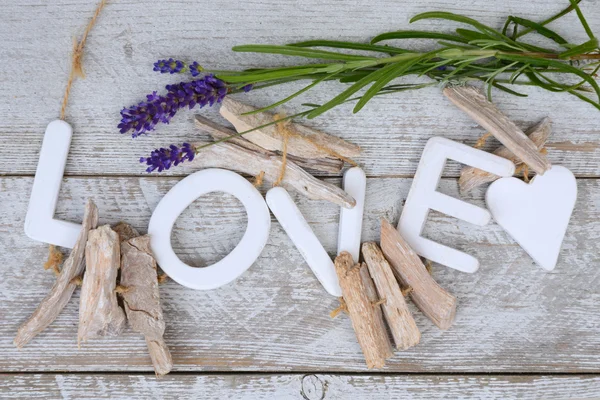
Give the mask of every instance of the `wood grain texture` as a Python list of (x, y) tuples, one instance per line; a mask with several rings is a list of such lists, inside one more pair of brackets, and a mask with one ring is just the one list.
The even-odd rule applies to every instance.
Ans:
[[(423, 235), (474, 255), (482, 262), (477, 274), (467, 274), (434, 264), (433, 277), (460, 300), (455, 322), (449, 330), (442, 332), (408, 302), (422, 335), (420, 345), (399, 353), (387, 361), (386, 372), (587, 372), (600, 373), (600, 316), (597, 309), (600, 299), (600, 181), (587, 179), (578, 181), (579, 196), (556, 269), (545, 273), (495, 224), (482, 228), (432, 212)], [(327, 295), (278, 223), (273, 222), (269, 241), (256, 263), (235, 282), (213, 291), (193, 291), (171, 281), (159, 287), (166, 325), (165, 339), (171, 348), (175, 371), (366, 371), (364, 360), (348, 319), (332, 320), (328, 313), (337, 307), (337, 299)], [(29, 315), (54, 282), (53, 274), (40, 266), (47, 253), (46, 246), (28, 239), (22, 231), (27, 204), (22, 199), (30, 190), (33, 179), (29, 177), (0, 178), (0, 263), (3, 275), (0, 284), (0, 371), (153, 371), (143, 337), (127, 329), (123, 337), (96, 339), (77, 351), (76, 332), (79, 290), (55, 322), (26, 347), (18, 351), (11, 343), (17, 328)], [(83, 215), (81, 206), (88, 197), (96, 199), (102, 224), (126, 220), (144, 234), (151, 212), (162, 197), (179, 179), (150, 177), (146, 178), (66, 178), (63, 183), (57, 211), (58, 218), (78, 222)], [(200, 198), (185, 211), (174, 226), (172, 243), (176, 253), (190, 265), (209, 265), (227, 254), (241, 238), (246, 217), (241, 204), (232, 197), (215, 193)], [(363, 241), (378, 241), (381, 217), (396, 222), (411, 184), (411, 179), (368, 179)], [(291, 194), (330, 256), (336, 254), (339, 210), (337, 206)], [(458, 193), (456, 179), (441, 181), (440, 191), (457, 197)], [(483, 206), (483, 191), (477, 188), (464, 200)]]
[[(17, 351), (11, 343), (17, 329), (53, 285), (54, 276), (40, 267), (48, 249), (22, 234), (27, 202), (46, 124), (57, 117), (69, 69), (73, 36), (81, 33), (96, 4), (87, 0), (8, 0), (0, 2), (0, 56), (14, 66), (0, 73), (0, 110), (5, 117), (0, 129), (0, 177), (0, 199), (0, 370), (17, 372), (0, 376), (0, 398), (240, 398), (247, 399), (448, 398), (535, 399), (595, 398), (600, 391), (598, 375), (573, 376), (367, 375), (293, 375), (289, 371), (365, 371), (364, 360), (348, 319), (332, 320), (328, 315), (338, 302), (326, 294), (278, 224), (274, 223), (268, 245), (254, 266), (237, 281), (217, 290), (199, 293), (169, 282), (159, 287), (167, 326), (165, 337), (173, 352), (176, 374), (156, 381), (144, 338), (129, 329), (121, 338), (103, 338), (77, 350), (77, 318), (79, 291), (53, 324), (24, 349)], [(208, 68), (229, 69), (285, 65), (302, 59), (230, 52), (231, 46), (249, 43), (285, 43), (315, 39), (366, 41), (380, 32), (403, 29), (452, 31), (459, 25), (435, 19), (408, 25), (409, 18), (419, 12), (438, 10), (462, 13), (499, 29), (508, 14), (538, 20), (565, 8), (565, 2), (541, 0), (400, 2), (387, 0), (364, 2), (329, 0), (223, 0), (204, 8), (195, 1), (111, 0), (90, 36), (83, 59), (87, 79), (75, 82), (66, 115), (74, 134), (57, 216), (80, 223), (88, 194), (98, 201), (102, 223), (130, 222), (143, 233), (156, 203), (179, 179), (145, 175), (138, 159), (157, 147), (209, 139), (193, 126), (196, 112), (226, 125), (216, 108), (182, 112), (151, 135), (134, 140), (118, 133), (119, 109), (143, 100), (147, 94), (188, 77), (155, 74), (151, 66), (158, 58), (173, 57), (199, 62)], [(442, 333), (409, 302), (422, 336), (421, 344), (388, 360), (385, 372), (496, 372), (600, 372), (600, 318), (596, 309), (600, 301), (600, 186), (597, 180), (579, 180), (580, 195), (557, 268), (550, 273), (542, 272), (498, 226), (477, 227), (431, 212), (425, 235), (478, 256), (483, 266), (474, 276), (434, 265), (434, 279), (458, 297), (459, 309), (454, 327)], [(369, 176), (412, 177), (427, 139), (439, 135), (473, 145), (485, 131), (443, 97), (438, 87), (374, 99), (355, 116), (349, 103), (305, 124), (354, 143), (364, 150), (357, 160)], [(525, 87), (528, 98), (517, 98), (495, 90), (494, 103), (522, 129), (548, 115), (553, 119), (553, 134), (547, 146), (549, 162), (568, 167), (579, 177), (600, 177), (600, 141), (597, 111), (572, 96)], [(196, 201), (175, 223), (172, 247), (187, 264), (209, 265), (229, 252), (241, 238), (246, 217), (239, 202), (233, 196), (213, 194)], [(380, 218), (396, 221), (411, 184), (409, 179), (370, 179), (362, 240), (378, 240)], [(297, 203), (330, 255), (335, 254), (339, 212), (336, 206), (295, 196)], [(239, 100), (262, 108), (306, 86), (301, 82), (235, 96)], [(324, 103), (347, 86), (330, 81), (306, 93), (281, 110), (289, 115), (301, 110), (302, 102)], [(574, 13), (551, 25), (571, 42), (584, 42), (587, 38)], [(580, 4), (594, 32), (600, 32), (600, 1), (586, 0)], [(456, 180), (442, 180), (442, 191), (457, 196)], [(406, 46), (429, 51), (432, 41), (415, 39)], [(461, 166), (449, 162), (444, 177), (458, 177)], [(284, 371), (279, 374), (249, 375), (217, 371)], [(185, 176), (197, 168), (182, 166), (165, 175)], [(479, 187), (466, 198), (482, 206), (483, 192)], [(72, 371), (76, 374), (22, 374), (18, 372)], [(88, 374), (92, 371), (121, 371), (126, 374)], [(490, 139), (483, 150), (493, 150), (499, 144)], [(533, 44), (548, 44), (532, 37)], [(197, 377), (189, 372), (210, 372)]]
[[(83, 58), (86, 79), (75, 82), (67, 111), (67, 121), (73, 125), (74, 135), (66, 170), (67, 175), (145, 175), (138, 159), (158, 147), (203, 139), (193, 125), (194, 111), (185, 111), (150, 136), (133, 140), (117, 131), (120, 108), (142, 101), (149, 92), (164, 90), (164, 84), (179, 82), (183, 77), (175, 75), (161, 75), (152, 71), (152, 65), (158, 58), (173, 57), (197, 61), (208, 68), (228, 69), (283, 65), (303, 59), (231, 52), (231, 46), (249, 43), (284, 43), (315, 39), (355, 40), (364, 42), (382, 32), (403, 29), (438, 30), (449, 33), (460, 25), (439, 20), (423, 21), (409, 25), (409, 17), (424, 11), (441, 10), (465, 14), (500, 29), (507, 15), (516, 15), (535, 20), (552, 15), (565, 7), (566, 1), (549, 2), (545, 0), (491, 2), (484, 0), (465, 1), (439, 0), (433, 2), (372, 0), (366, 8), (362, 2), (330, 0), (253, 0), (249, 1), (221, 0), (218, 6), (203, 7), (199, 13), (197, 1), (158, 2), (153, 0), (110, 1), (89, 38)], [(0, 56), (20, 66), (0, 72), (0, 112), (7, 117), (0, 127), (0, 143), (11, 143), (0, 147), (0, 174), (34, 174), (45, 126), (57, 117), (69, 69), (72, 36), (81, 33), (96, 4), (87, 0), (41, 2), (37, 0), (5, 0), (0, 3), (0, 15), (4, 16), (0, 25)], [(432, 88), (375, 98), (357, 115), (352, 114), (352, 104), (347, 104), (305, 124), (338, 136), (362, 147), (364, 153), (357, 159), (369, 176), (414, 174), (423, 146), (431, 136), (440, 135), (472, 145), (485, 131), (443, 97), (439, 88)], [(494, 103), (523, 130), (546, 115), (554, 119), (554, 131), (548, 156), (551, 163), (568, 167), (578, 176), (600, 176), (600, 149), (597, 110), (570, 95), (518, 87), (531, 95), (527, 98), (519, 98), (494, 90)], [(255, 106), (267, 106), (304, 87), (306, 81), (235, 96)], [(289, 114), (302, 110), (301, 103), (308, 102), (322, 104), (348, 86), (329, 82), (296, 99), (284, 110)], [(586, 41), (586, 36), (574, 13), (551, 25), (571, 43)], [(593, 31), (600, 32), (600, 8), (597, 0), (586, 0), (580, 5)], [(406, 44), (425, 51), (432, 48), (432, 41), (416, 40)], [(202, 114), (222, 123), (216, 107), (202, 110)], [(452, 165), (445, 175), (457, 177), (461, 167)], [(172, 174), (187, 175), (190, 168), (174, 168)], [(547, 45), (545, 41), (532, 36), (532, 43)], [(491, 140), (487, 150), (498, 146)]]
[(218, 375), (168, 375), (159, 379), (148, 375), (90, 375), (40, 374), (16, 375), (0, 375), (0, 396), (4, 399), (36, 398), (40, 400), (61, 398), (66, 399), (158, 399), (171, 398), (184, 399), (297, 400), (344, 400), (348, 399), (375, 400), (401, 399), (406, 400), (467, 399), (505, 400), (536, 400), (597, 399), (600, 392), (600, 377), (596, 375), (572, 376), (475, 376), (456, 375), (448, 376), (424, 375), (368, 375), (288, 374), (242, 375), (238, 374)]

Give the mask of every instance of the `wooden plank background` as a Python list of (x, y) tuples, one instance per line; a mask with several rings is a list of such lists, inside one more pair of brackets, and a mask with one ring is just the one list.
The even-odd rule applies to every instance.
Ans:
[[(70, 63), (72, 36), (80, 34), (94, 7), (93, 2), (78, 0), (47, 2), (36, 0), (11, 0), (0, 3), (0, 55), (5, 62), (0, 75), (0, 109), (5, 120), (0, 126), (0, 356), (0, 398), (162, 398), (166, 396), (216, 398), (462, 398), (598, 398), (600, 391), (600, 188), (598, 111), (568, 96), (529, 89), (530, 97), (522, 99), (495, 92), (494, 102), (523, 128), (549, 114), (555, 124), (548, 148), (551, 162), (569, 167), (578, 177), (579, 198), (556, 270), (544, 273), (497, 225), (478, 227), (432, 212), (425, 235), (475, 255), (481, 262), (480, 271), (471, 275), (434, 265), (434, 278), (459, 298), (456, 322), (450, 330), (442, 332), (413, 307), (422, 338), (418, 347), (396, 354), (383, 372), (368, 373), (347, 317), (328, 318), (337, 301), (323, 290), (276, 221), (261, 258), (240, 279), (222, 288), (204, 293), (184, 288), (171, 281), (160, 287), (167, 321), (166, 340), (174, 355), (175, 371), (163, 380), (155, 380), (143, 338), (129, 331), (122, 337), (95, 340), (78, 349), (76, 342), (78, 293), (51, 327), (20, 351), (11, 344), (16, 330), (52, 286), (53, 276), (41, 268), (48, 248), (25, 237), (22, 226), (45, 125), (57, 117)], [(170, 56), (197, 61), (210, 68), (240, 68), (283, 64), (280, 58), (230, 52), (232, 45), (247, 43), (283, 43), (320, 38), (364, 41), (382, 31), (409, 28), (408, 18), (427, 9), (461, 12), (498, 28), (507, 14), (540, 20), (565, 7), (567, 2), (542, 0), (497, 2), (435, 0), (420, 2), (327, 0), (291, 1), (257, 0), (243, 2), (223, 0), (211, 5), (192, 1), (111, 0), (90, 36), (83, 63), (88, 77), (75, 83), (66, 117), (75, 130), (56, 216), (73, 221), (81, 220), (85, 198), (92, 196), (100, 208), (101, 224), (125, 220), (144, 232), (157, 201), (191, 169), (177, 168), (162, 176), (145, 174), (137, 159), (156, 147), (201, 138), (192, 123), (193, 112), (183, 112), (150, 136), (134, 140), (118, 133), (119, 109), (141, 100), (145, 94), (182, 78), (152, 72), (153, 61)], [(369, 176), (363, 240), (376, 240), (380, 217), (397, 222), (425, 141), (436, 134), (472, 145), (484, 131), (447, 101), (436, 87), (377, 99), (355, 116), (345, 105), (309, 123), (364, 147), (360, 161)], [(199, 266), (211, 264), (229, 252), (241, 238), (246, 217), (239, 203), (230, 196), (215, 194), (200, 198), (178, 219), (173, 236), (174, 251), (185, 261)], [(335, 252), (339, 212), (336, 206), (293, 196), (328, 252)], [(261, 106), (285, 97), (300, 85), (291, 84), (279, 89), (251, 92), (238, 99)], [(573, 13), (552, 26), (573, 42), (584, 40), (585, 34)], [(327, 83), (287, 107), (287, 112), (299, 111), (301, 102), (323, 102), (341, 87)], [(600, 1), (584, 0), (581, 5), (593, 30), (600, 33)], [(456, 178), (460, 166), (450, 162), (439, 190), (458, 197)], [(433, 20), (419, 23), (414, 28), (450, 31), (454, 25)], [(465, 200), (483, 206), (483, 189), (466, 196)], [(215, 108), (201, 113), (222, 122)], [(413, 42), (416, 48), (427, 49), (431, 42)]]

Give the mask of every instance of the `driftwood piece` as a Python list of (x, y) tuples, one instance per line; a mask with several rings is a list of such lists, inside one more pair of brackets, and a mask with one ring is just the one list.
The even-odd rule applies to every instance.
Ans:
[(121, 221), (110, 228), (118, 234), (119, 239), (119, 243), (126, 241), (139, 236), (139, 232), (129, 224)]
[(446, 87), (443, 92), (456, 106), (466, 113), (495, 137), (511, 152), (536, 172), (541, 175), (550, 168), (550, 164), (545, 155), (541, 154), (536, 146), (527, 136), (523, 131), (519, 128), (507, 117), (476, 88), (469, 86)]
[[(365, 292), (370, 301), (373, 305), (375, 313), (376, 320), (375, 326), (384, 331), (387, 332), (387, 330), (380, 299), (374, 282), (370, 275), (367, 265), (363, 262), (360, 269), (359, 274), (365, 288)], [(386, 333), (385, 337), (389, 354), (393, 354), (393, 346), (389, 336)]]
[[(287, 154), (288, 160), (292, 161), (303, 168), (307, 168), (318, 171), (333, 173), (338, 173), (342, 170), (344, 163), (342, 160), (333, 158), (316, 158), (310, 159)], [(222, 126), (210, 120), (199, 115), (195, 115), (195, 122), (197, 127), (211, 136), (215, 140), (221, 140), (236, 134), (236, 131)], [(265, 149), (260, 146), (253, 143), (243, 137), (238, 137), (229, 138), (228, 141), (249, 150), (258, 152), (267, 155), (276, 155), (276, 153)]]
[[(256, 176), (264, 172), (264, 181), (274, 182), (278, 179), (283, 161), (279, 155), (270, 155), (250, 150), (233, 143), (224, 142), (215, 144), (200, 150), (200, 154), (190, 164), (199, 168), (224, 168)], [(281, 186), (289, 190), (294, 189), (309, 198), (317, 200), (326, 200), (338, 205), (351, 209), (356, 203), (354, 199), (339, 187), (330, 183), (320, 180), (311, 175), (294, 163), (287, 160), (285, 174)], [(198, 143), (195, 145), (200, 146), (207, 143)]]
[(135, 331), (143, 334), (146, 340), (154, 368), (157, 375), (165, 375), (171, 371), (173, 364), (170, 352), (163, 338), (165, 327), (160, 301), (157, 276), (157, 265), (150, 249), (150, 237), (147, 235), (134, 238), (121, 244), (121, 284), (124, 288), (122, 294), (125, 309), (130, 326)]
[(78, 284), (72, 281), (83, 273), (84, 265), (85, 246), (88, 239), (88, 232), (97, 226), (98, 218), (98, 209), (92, 200), (88, 199), (85, 208), (81, 231), (73, 248), (70, 255), (64, 263), (54, 285), (49, 293), (30, 317), (19, 329), (13, 343), (19, 348), (22, 347), (54, 321), (68, 302)]
[(366, 286), (362, 279), (368, 276), (360, 273), (361, 265), (354, 263), (351, 255), (347, 252), (342, 252), (335, 260), (335, 268), (351, 322), (360, 346), (363, 352), (368, 368), (382, 368), (385, 364), (385, 360), (393, 355), (390, 349), (389, 339), (382, 320), (378, 318), (376, 310), (377, 304), (373, 304), (367, 293)]
[[(334, 156), (331, 152), (343, 157), (350, 158), (358, 156), (361, 151), (360, 147), (336, 137), (297, 123), (290, 123), (291, 128), (299, 135), (293, 135), (289, 137), (287, 145), (287, 152), (292, 155), (305, 158), (321, 158)], [(220, 109), (221, 115), (234, 125), (235, 129), (240, 133), (272, 122), (276, 120), (274, 115), (266, 112), (247, 115), (242, 114), (257, 110), (256, 108), (237, 101), (225, 96)], [(282, 151), (282, 137), (275, 124), (248, 133), (244, 135), (246, 139), (266, 149), (274, 151)]]
[(417, 307), (441, 329), (446, 330), (452, 325), (455, 315), (457, 302), (455, 297), (440, 287), (427, 270), (419, 257), (405, 241), (397, 230), (386, 220), (382, 218), (381, 227), (381, 248), (384, 255), (392, 267), (397, 278), (404, 286), (412, 288), (410, 294), (413, 301)]
[(119, 235), (111, 229), (109, 225), (105, 225), (90, 231), (85, 253), (86, 259), (86, 272), (84, 276), (81, 293), (79, 316), (78, 343), (84, 342), (91, 338), (98, 336), (114, 336), (119, 334), (124, 327), (126, 320), (123, 310), (119, 307), (115, 291), (118, 272), (120, 264), (120, 250)]
[[(500, 178), (499, 176), (493, 174), (470, 166), (466, 166), (461, 171), (459, 181), (459, 186), (462, 193), (465, 193), (481, 185), (492, 182)], [(543, 148), (551, 132), (551, 119), (547, 117), (536, 124), (532, 126), (525, 132), (529, 138), (536, 146), (538, 151)], [(509, 150), (505, 146), (501, 146), (495, 150), (493, 154), (510, 160), (514, 162), (517, 167), (524, 163)]]
[(420, 332), (408, 308), (400, 287), (388, 262), (385, 258), (378, 245), (372, 242), (368, 242), (362, 244), (362, 254), (368, 268), (370, 275), (375, 283), (379, 297), (382, 301), (382, 306), (385, 317), (393, 337), (397, 349), (403, 350), (418, 344), (420, 340)]

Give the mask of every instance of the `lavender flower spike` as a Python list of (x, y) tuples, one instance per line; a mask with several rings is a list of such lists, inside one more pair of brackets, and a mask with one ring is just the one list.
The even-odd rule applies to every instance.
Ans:
[(122, 119), (118, 127), (121, 133), (132, 131), (133, 138), (153, 130), (158, 123), (164, 123), (168, 124), (172, 117), (182, 108), (187, 107), (191, 109), (198, 105), (202, 107), (221, 102), (228, 92), (226, 83), (210, 74), (199, 79), (166, 86), (167, 94), (163, 96), (154, 92), (147, 96), (147, 100), (129, 108), (124, 108), (121, 112)]
[(196, 148), (188, 143), (183, 143), (181, 147), (174, 145), (170, 145), (168, 149), (164, 148), (156, 149), (150, 153), (150, 157), (140, 158), (140, 162), (148, 165), (146, 172), (150, 173), (158, 169), (158, 173), (168, 169), (172, 166), (176, 166), (185, 161), (191, 161), (195, 158)]
[(158, 71), (162, 73), (168, 73), (172, 74), (181, 72), (186, 67), (185, 63), (179, 60), (175, 60), (171, 58), (167, 60), (158, 60), (154, 65), (154, 71)]

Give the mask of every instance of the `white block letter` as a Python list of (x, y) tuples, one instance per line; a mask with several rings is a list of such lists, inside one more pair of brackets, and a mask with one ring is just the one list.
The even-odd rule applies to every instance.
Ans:
[(464, 220), (477, 225), (487, 225), (491, 219), (491, 215), (487, 210), (441, 193), (436, 191), (447, 159), (451, 159), (476, 168), (504, 177), (514, 175), (515, 166), (511, 161), (448, 139), (437, 137), (433, 137), (427, 142), (415, 175), (398, 224), (398, 230), (416, 253), (434, 262), (462, 271), (472, 273), (478, 269), (479, 263), (477, 259), (465, 253), (422, 237), (421, 234), (430, 209)]
[[(179, 182), (162, 198), (153, 213), (149, 223), (148, 232), (151, 238), (151, 248), (160, 267), (174, 280), (182, 285), (193, 289), (204, 290), (217, 288), (234, 280), (249, 268), (261, 253), (268, 239), (270, 227), (270, 216), (268, 208), (261, 194), (254, 186), (241, 176), (231, 171), (220, 169), (205, 169), (192, 174)], [(171, 232), (176, 219), (192, 202), (202, 195), (215, 191), (228, 193), (236, 197), (245, 207), (248, 217), (248, 225), (240, 242), (229, 254), (215, 264), (202, 268), (194, 268), (182, 262), (173, 251), (171, 244)]]
[(73, 248), (82, 226), (71, 222), (53, 219), (69, 150), (73, 130), (69, 124), (61, 120), (57, 120), (50, 123), (46, 128), (30, 198), (24, 229), (27, 236), (35, 240), (68, 248)]
[(343, 182), (343, 189), (356, 200), (355, 208), (349, 209), (341, 206), (338, 240), (338, 256), (342, 251), (347, 251), (352, 255), (354, 262), (359, 262), (363, 216), (365, 203), (366, 187), (366, 176), (363, 170), (358, 167), (354, 167), (347, 170), (344, 175)]
[(325, 250), (296, 205), (293, 200), (285, 189), (281, 187), (275, 187), (268, 191), (266, 197), (267, 204), (285, 231), (297, 248), (317, 278), (329, 294), (339, 297), (342, 296), (341, 290), (332, 260)]

